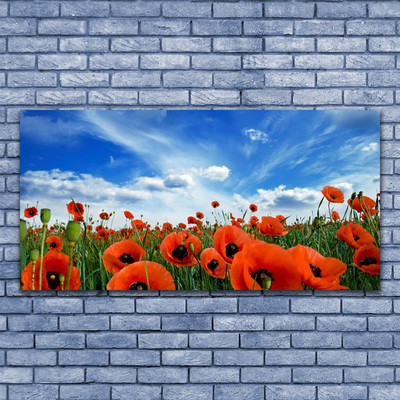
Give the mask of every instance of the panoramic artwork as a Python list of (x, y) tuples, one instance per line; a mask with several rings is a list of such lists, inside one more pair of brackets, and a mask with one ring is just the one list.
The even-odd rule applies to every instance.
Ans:
[(20, 245), (21, 289), (26, 290), (312, 290), (378, 290), (380, 285), (380, 113), (374, 110), (321, 111), (239, 110), (28, 110), (21, 112), (20, 125), (21, 150)]

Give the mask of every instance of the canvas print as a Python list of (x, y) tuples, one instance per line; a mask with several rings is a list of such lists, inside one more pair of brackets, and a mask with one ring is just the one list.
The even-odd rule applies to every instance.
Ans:
[(322, 110), (316, 111), (234, 110), (27, 110), (21, 113), (21, 237), (21, 289), (29, 290), (378, 290), (380, 283), (380, 115), (376, 110)]

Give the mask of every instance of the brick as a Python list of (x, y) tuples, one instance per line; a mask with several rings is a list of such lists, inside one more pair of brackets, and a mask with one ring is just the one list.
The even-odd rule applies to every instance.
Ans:
[(138, 21), (131, 19), (124, 20), (122, 19), (115, 19), (109, 18), (107, 19), (95, 19), (89, 21), (89, 35), (111, 35), (113, 36), (118, 35), (138, 35)]
[[(378, 21), (370, 20), (351, 20), (346, 22), (346, 29), (347, 35), (367, 36), (384, 35), (395, 35), (395, 21), (388, 21), (376, 20)], [(371, 8), (368, 9), (371, 10)]]
[(138, 382), (143, 383), (188, 383), (188, 373), (187, 368), (183, 368), (165, 367), (154, 368), (150, 367), (145, 369), (139, 368), (138, 371)]
[(110, 353), (110, 359), (111, 365), (137, 366), (160, 366), (160, 354), (158, 351), (148, 350), (112, 350)]
[(135, 310), (135, 299), (120, 299), (116, 298), (112, 299), (106, 298), (107, 299), (94, 298), (90, 299), (85, 299), (85, 313), (97, 313), (95, 314), (103, 313), (133, 313)]
[(15, 17), (55, 17), (59, 16), (59, 5), (56, 3), (46, 2), (24, 3), (26, 2), (14, 2), (10, 4), (10, 16)]
[(191, 90), (191, 104), (194, 105), (240, 105), (240, 94), (234, 91), (216, 90)]
[(110, 398), (110, 388), (108, 385), (94, 384), (89, 384), (81, 385), (60, 385), (60, 399), (65, 400), (73, 399), (86, 400), (91, 399), (102, 400), (106, 400)]
[(192, 55), (192, 65), (194, 69), (211, 70), (236, 70), (240, 69), (241, 62), (239, 56), (229, 55), (204, 55), (200, 56)]
[(315, 386), (308, 386), (303, 384), (301, 385), (266, 385), (266, 398), (285, 400), (291, 400), (298, 397), (304, 400), (314, 400), (316, 397), (316, 391)]
[(344, 381), (353, 383), (354, 382), (358, 383), (359, 382), (375, 383), (376, 382), (394, 382), (394, 373), (393, 369), (389, 368), (372, 367), (365, 367), (363, 368), (348, 368), (344, 370)]
[(345, 19), (354, 18), (362, 18), (367, 16), (366, 4), (352, 3), (337, 4), (333, 3), (317, 3), (317, 17), (320, 18)]
[(10, 37), (8, 40), (8, 46), (9, 52), (16, 53), (28, 52), (29, 53), (36, 53), (57, 52), (57, 38), (37, 37)]
[(66, 19), (62, 20), (61, 18), (56, 20), (40, 20), (38, 23), (38, 33), (41, 35), (82, 35), (86, 34), (86, 26), (85, 21), (72, 20)]
[(320, 331), (366, 331), (367, 325), (367, 321), (365, 317), (341, 316), (323, 316), (317, 317), (317, 329)]
[(368, 75), (368, 82), (369, 86), (374, 87), (389, 87), (398, 86), (400, 83), (400, 71), (373, 71), (375, 72), (370, 72)]
[(306, 38), (274, 37), (272, 38), (265, 38), (264, 41), (265, 50), (269, 52), (288, 52), (292, 53), (305, 52), (313, 52), (315, 49), (315, 42), (313, 38)]
[(59, 365), (84, 365), (103, 366), (108, 365), (108, 352), (103, 350), (60, 350), (59, 353)]
[(290, 334), (286, 333), (263, 333), (247, 333), (241, 334), (240, 341), (242, 348), (290, 348)]
[(215, 400), (230, 399), (234, 400), (238, 400), (246, 398), (258, 399), (263, 398), (264, 394), (264, 387), (260, 385), (215, 385)]
[(190, 35), (190, 21), (181, 21), (177, 20), (175, 21), (163, 20), (155, 21), (143, 20), (141, 23), (141, 35), (153, 35), (162, 36), (185, 35)]
[(291, 306), (292, 312), (297, 313), (340, 313), (340, 299), (306, 299), (296, 298), (292, 299)]
[(242, 31), (242, 26), (241, 21), (231, 20), (205, 20), (196, 20), (192, 21), (193, 31), (193, 35), (203, 36), (201, 35), (210, 36), (232, 36), (241, 35)]
[(4, 367), (0, 369), (0, 383), (5, 383), (9, 384), (16, 383), (29, 383), (33, 381), (33, 368), (14, 368)]
[(318, 398), (321, 400), (334, 400), (339, 398), (345, 400), (352, 400), (356, 399), (365, 400), (367, 399), (367, 390), (368, 390), (366, 386), (346, 385), (339, 386), (335, 385), (326, 386), (318, 385)]
[(344, 56), (340, 55), (323, 55), (317, 54), (319, 55), (296, 55), (294, 59), (294, 64), (296, 68), (303, 69), (338, 69), (343, 68), (344, 62)]
[[(32, 307), (32, 303), (31, 299), (27, 298), (1, 298), (0, 301), (0, 313), (4, 314), (9, 312), (11, 309), (14, 314), (30, 314), (31, 312)], [(2, 228), (3, 231), (6, 228)]]
[(210, 299), (205, 298), (203, 299), (187, 299), (187, 312), (192, 313), (233, 313), (237, 311), (237, 300), (233, 298), (208, 298)]
[(192, 348), (239, 348), (239, 333), (216, 333), (212, 332), (210, 333), (193, 333), (189, 335), (189, 346)]
[(301, 36), (314, 36), (318, 35), (325, 36), (340, 36), (344, 35), (344, 21), (335, 21), (307, 20), (305, 21), (295, 21), (295, 34)]
[(107, 316), (78, 315), (73, 316), (60, 316), (60, 330), (79, 330), (90, 331), (109, 330), (109, 317)]
[(263, 330), (263, 317), (261, 316), (214, 316), (214, 330), (219, 331), (227, 331), (238, 330), (246, 331)]
[(270, 18), (314, 18), (314, 4), (304, 3), (293, 4), (289, 3), (277, 2), (267, 2), (264, 6), (264, 16)]
[(344, 90), (344, 100), (345, 104), (352, 105), (357, 105), (361, 104), (366, 105), (380, 105), (393, 104), (393, 92), (390, 90), (372, 90), (367, 89), (363, 90)]
[(317, 38), (317, 52), (331, 52), (340, 53), (347, 52), (361, 53), (366, 51), (366, 39), (358, 38)]
[(244, 35), (254, 35), (258, 36), (267, 35), (293, 35), (293, 23), (290, 21), (268, 20), (259, 21), (244, 21)]
[(33, 69), (35, 65), (35, 55), (21, 55), (7, 54), (1, 56), (0, 63), (0, 69), (7, 70), (14, 70), (12, 69), (21, 70), (19, 69), (26, 70)]
[(395, 52), (399, 49), (400, 43), (400, 38), (393, 38), (389, 37), (385, 38), (374, 37), (369, 39), (369, 50), (372, 52)]
[(284, 90), (256, 90), (244, 90), (242, 93), (242, 103), (245, 105), (260, 105), (264, 104), (279, 105), (286, 105), (290, 104), (291, 100), (291, 95), (290, 91)]
[(239, 313), (255, 313), (259, 312), (264, 313), (289, 313), (289, 300), (285, 298), (273, 297), (275, 298), (261, 297), (256, 299), (252, 298), (243, 298), (239, 299)]
[(161, 333), (163, 334), (155, 333), (150, 333), (148, 334), (139, 334), (138, 337), (139, 348), (150, 349), (155, 349), (172, 348), (186, 348), (188, 345), (188, 334), (170, 333)]
[(35, 342), (36, 344), (36, 348), (47, 349), (53, 348), (56, 349), (61, 349), (65, 348), (78, 349), (85, 347), (85, 335), (78, 333), (59, 333), (55, 334), (54, 333), (50, 334), (36, 334)]
[(297, 331), (310, 330), (314, 330), (315, 326), (315, 317), (291, 315), (280, 315), (278, 316), (267, 316), (265, 319), (265, 330), (293, 330)]
[(367, 366), (367, 353), (365, 352), (354, 351), (334, 350), (328, 350), (326, 351), (318, 351), (317, 356), (317, 364), (323, 366), (329, 365), (336, 366)]
[(107, 368), (87, 368), (86, 373), (86, 382), (91, 383), (136, 383), (136, 371), (131, 368), (121, 368), (109, 367)]
[(206, 366), (212, 364), (212, 351), (187, 350), (170, 350), (162, 352), (162, 365), (171, 365), (200, 366)]
[(91, 38), (60, 38), (60, 51), (65, 52), (108, 52), (108, 39), (102, 38), (93, 37)]
[(370, 55), (346, 55), (346, 68), (351, 69), (393, 69), (395, 64), (394, 56), (384, 55), (374, 55), (368, 54)]
[(158, 52), (160, 49), (160, 39), (156, 38), (148, 37), (132, 37), (128, 38), (116, 38), (111, 39), (111, 51), (116, 52)]
[(104, 17), (109, 15), (109, 6), (107, 3), (94, 1), (92, 2), (70, 2), (61, 4), (61, 17)]
[[(108, 73), (97, 73), (87, 72), (89, 73), (82, 72), (76, 73), (72, 72), (70, 73), (60, 73), (60, 85), (63, 87), (107, 87), (109, 84), (109, 77)], [(45, 73), (41, 73), (42, 76)]]
[(341, 334), (337, 333), (313, 332), (309, 332), (305, 333), (292, 333), (292, 346), (295, 348), (341, 348)]
[(393, 2), (383, 3), (379, 2), (381, 3), (371, 3), (369, 6), (369, 17), (372, 18), (389, 18), (400, 17), (400, 4)]
[(102, 70), (104, 69), (111, 70), (138, 69), (138, 56), (134, 54), (125, 55), (125, 54), (98, 54), (89, 56), (89, 63), (90, 69), (97, 70)]
[(262, 52), (262, 38), (214, 38), (213, 43), (213, 51), (216, 52), (236, 52), (234, 53), (241, 52)]
[(32, 348), (34, 344), (34, 335), (31, 333), (16, 333), (4, 332), (0, 332), (1, 345), (3, 349), (10, 348), (14, 348), (18, 349), (23, 348)]
[[(20, 222), (19, 215), (19, 213), (14, 211), (10, 211), (6, 213), (6, 224), (9, 226), (19, 226)], [(10, 177), (9, 177), (7, 181), (9, 181)], [(19, 180), (19, 177), (18, 178)]]
[(38, 298), (33, 300), (33, 307), (34, 313), (39, 314), (43, 313), (46, 314), (67, 314), (74, 313), (74, 314), (83, 312), (83, 301), (80, 299), (50, 298), (42, 299)]
[(163, 38), (161, 47), (163, 52), (181, 52), (184, 47), (186, 52), (211, 52), (211, 39), (207, 38)]
[(212, 330), (212, 316), (183, 315), (178, 316), (162, 316), (162, 330), (169, 331), (184, 331), (197, 330), (195, 331)]
[(368, 326), (370, 331), (398, 331), (400, 326), (400, 316), (387, 316), (383, 317), (369, 317), (368, 322)]
[(339, 368), (297, 368), (293, 370), (293, 382), (296, 383), (342, 383), (342, 370)]
[(156, 55), (142, 55), (140, 58), (140, 65), (142, 69), (189, 69), (189, 56), (185, 55), (174, 55), (158, 54)]
[(364, 314), (390, 314), (392, 311), (392, 301), (383, 299), (379, 300), (380, 299), (342, 299), (342, 305), (343, 313)]
[(14, 17), (12, 20), (12, 24), (10, 24), (10, 20), (6, 19), (0, 20), (0, 36), (5, 36), (26, 35), (35, 35), (36, 31), (36, 19), (27, 19), (23, 18), (19, 19)]
[(175, 1), (175, 2), (166, 3), (162, 5), (162, 13), (164, 17), (179, 18), (204, 18), (211, 17), (211, 3), (191, 3)]
[[(210, 72), (192, 71), (181, 71), (177, 72), (173, 71), (163, 73), (163, 81), (164, 87), (182, 88), (203, 87), (212, 87), (212, 75)], [(158, 78), (158, 86), (160, 83), (160, 78)]]
[(100, 332), (98, 333), (90, 333), (86, 335), (87, 348), (132, 348), (136, 347), (136, 335), (131, 333), (117, 332)]
[(317, 72), (317, 85), (320, 87), (342, 87), (355, 86), (357, 87), (362, 86), (366, 86), (366, 73), (362, 72), (352, 72), (342, 71), (338, 72), (334, 71), (327, 72)]
[(28, 316), (8, 316), (8, 326), (10, 331), (56, 331), (58, 328), (58, 322), (57, 317), (39, 316), (30, 315)]
[(252, 3), (236, 3), (238, 4), (232, 3), (216, 3), (214, 5), (213, 14), (214, 18), (241, 18), (245, 17), (260, 18), (262, 17), (262, 4)]
[(314, 365), (316, 361), (316, 354), (314, 351), (304, 350), (267, 350), (265, 353), (265, 364), (278, 366), (285, 365), (289, 366), (294, 365)]
[(37, 72), (10, 72), (8, 75), (8, 86), (11, 87), (57, 87), (57, 77), (55, 73)]
[(57, 385), (38, 385), (31, 384), (27, 385), (9, 385), (9, 400), (17, 400), (21, 399), (30, 400), (47, 400), (51, 398), (58, 398), (58, 389)]
[(190, 382), (193, 383), (239, 383), (239, 368), (219, 367), (194, 367), (190, 369)]
[(264, 382), (273, 383), (290, 383), (291, 379), (291, 368), (278, 368), (254, 367), (246, 367), (242, 368), (241, 375), (241, 381), (245, 383), (266, 383)]
[(111, 15), (118, 17), (152, 17), (160, 15), (160, 4), (155, 2), (151, 3), (141, 3), (123, 2), (119, 3), (111, 4)]
[(148, 316), (128, 315), (118, 316), (111, 316), (111, 330), (133, 330), (137, 331), (146, 330), (159, 330), (161, 325), (160, 318), (159, 316)]
[(87, 59), (85, 55), (69, 54), (58, 54), (54, 55), (38, 55), (38, 69), (41, 70), (77, 70), (75, 69), (81, 70), (86, 69), (87, 63)]
[(366, 349), (381, 348), (392, 348), (392, 338), (390, 334), (374, 333), (367, 333), (349, 334), (343, 335), (343, 347), (346, 348)]
[(255, 365), (264, 365), (264, 355), (263, 351), (259, 350), (218, 350), (214, 352), (214, 365), (228, 366)]
[(112, 387), (112, 399), (125, 400), (139, 400), (143, 398), (154, 400), (161, 400), (161, 387), (153, 385), (150, 386), (146, 385), (140, 385), (136, 384), (134, 385), (120, 385)]
[(189, 398), (195, 398), (198, 400), (207, 400), (213, 397), (213, 387), (208, 385), (189, 385), (187, 384), (183, 386), (181, 385), (167, 385), (163, 386), (163, 400), (186, 400)]
[(315, 87), (315, 74), (307, 72), (280, 72), (270, 71), (265, 74), (265, 86), (268, 87)]
[(64, 90), (63, 91), (57, 90), (53, 90), (51, 91), (45, 91), (37, 92), (37, 98), (36, 102), (40, 105), (67, 105), (86, 104), (86, 92), (82, 90), (83, 91), (71, 90), (72, 91)]
[(40, 383), (83, 383), (85, 379), (84, 376), (84, 368), (76, 367), (61, 368), (57, 367), (53, 368), (39, 368), (35, 369), (35, 382)]
[[(5, 248), (4, 257), (5, 260), (8, 261), (19, 261), (20, 255), (20, 251), (19, 247), (7, 247), (9, 248)], [(14, 143), (8, 143), (7, 146), (8, 147)], [(18, 158), (18, 154), (14, 156)], [(18, 149), (19, 147), (19, 143), (17, 143), (18, 145)], [(7, 156), (10, 157), (10, 155)]]
[[(144, 105), (185, 105), (189, 104), (189, 92), (186, 90), (162, 91), (147, 91), (141, 90), (139, 93), (139, 104)], [(181, 309), (181, 303), (177, 303), (177, 308), (175, 312), (174, 309), (176, 308), (171, 309), (173, 303), (171, 303), (171, 306), (164, 311), (161, 307), (158, 311), (163, 310), (164, 312), (179, 313)], [(141, 310), (145, 310), (147, 308), (145, 303), (141, 303)], [(157, 312), (155, 311), (138, 311), (139, 312)], [(150, 303), (149, 302), (150, 306), (149, 310), (153, 307), (152, 304), (154, 303)], [(164, 304), (161, 302), (165, 299), (160, 299), (160, 304)], [(154, 304), (157, 304), (158, 299), (153, 299), (157, 301)], [(180, 302), (183, 299), (179, 299)]]
[(7, 352), (7, 364), (11, 366), (55, 366), (56, 364), (57, 355), (56, 351), (50, 350), (25, 350), (12, 350)]
[(396, 350), (383, 350), (375, 351), (377, 350), (373, 350), (368, 352), (368, 364), (371, 365), (392, 365), (396, 366), (400, 365), (400, 352)]

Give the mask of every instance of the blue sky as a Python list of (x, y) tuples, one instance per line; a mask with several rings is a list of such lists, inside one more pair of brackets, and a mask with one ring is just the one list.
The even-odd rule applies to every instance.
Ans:
[[(96, 219), (102, 210), (117, 212), (114, 224), (117, 228), (125, 223), (123, 211), (128, 210), (154, 225), (158, 222), (186, 222), (186, 217), (200, 211), (211, 218), (211, 201), (218, 200), (223, 210), (239, 217), (251, 202), (259, 206), (256, 216), (282, 214), (291, 218), (309, 216), (316, 208), (322, 196), (320, 190), (326, 185), (336, 186), (343, 190), (346, 199), (355, 191), (363, 190), (365, 194), (373, 198), (379, 190), (380, 113), (375, 110), (264, 111), (236, 110), (207, 111), (165, 110), (34, 110), (21, 112), (21, 210), (39, 201), (39, 207), (52, 209), (53, 219), (66, 220), (68, 216), (65, 205), (72, 197), (75, 201), (91, 204), (91, 212)], [(339, 213), (344, 211), (344, 206), (335, 206)]]

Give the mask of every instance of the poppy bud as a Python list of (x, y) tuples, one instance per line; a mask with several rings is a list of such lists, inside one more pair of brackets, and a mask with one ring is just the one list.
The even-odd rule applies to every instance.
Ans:
[(321, 218), (319, 217), (315, 217), (317, 218), (314, 218), (312, 225), (312, 226), (314, 229), (320, 226), (321, 224)]
[(66, 232), (66, 236), (68, 241), (70, 242), (74, 242), (78, 241), (79, 237), (80, 237), (81, 227), (80, 223), (75, 221), (69, 221), (67, 225)]
[(271, 288), (272, 281), (270, 280), (263, 280), (262, 286), (263, 288), (263, 290), (269, 290), (270, 286)]
[(40, 217), (43, 224), (48, 224), (49, 220), (50, 222), (51, 214), (51, 210), (49, 209), (41, 209)]
[(189, 249), (193, 255), (194, 253), (195, 255), (195, 251), (194, 246), (192, 242), (189, 242), (188, 245)]
[(27, 235), (27, 230), (26, 221), (22, 219), (20, 219), (20, 240), (21, 242), (24, 241)]
[(305, 225), (304, 228), (304, 235), (306, 236), (308, 236), (312, 233), (311, 232), (309, 225)]
[(64, 285), (65, 277), (63, 274), (60, 274), (59, 277), (60, 285), (62, 290), (64, 289)]
[(356, 192), (353, 192), (351, 198), (353, 201), (357, 196)]
[(39, 251), (36, 249), (32, 249), (30, 252), (30, 258), (32, 262), (36, 262), (38, 260), (39, 256)]
[(357, 196), (360, 200), (361, 197), (363, 197), (363, 193), (364, 192), (360, 191)]

